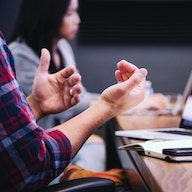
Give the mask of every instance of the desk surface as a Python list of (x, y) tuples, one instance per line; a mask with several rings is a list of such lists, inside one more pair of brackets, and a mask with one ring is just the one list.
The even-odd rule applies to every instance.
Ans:
[[(140, 168), (145, 170), (140, 170), (145, 178), (147, 177), (146, 171), (150, 172), (155, 182), (159, 184), (157, 191), (170, 192), (187, 192), (192, 191), (192, 162), (180, 163), (182, 162), (176, 163), (172, 163), (162, 160), (150, 157), (144, 156), (139, 156), (139, 158), (134, 159)], [(117, 129), (139, 129), (169, 127), (173, 127), (178, 126), (180, 120), (180, 116), (131, 116), (121, 115), (116, 118), (117, 123), (119, 127)], [(154, 186), (153, 181), (147, 181), (147, 178), (146, 181), (151, 183), (147, 183), (152, 191), (154, 190)], [(132, 143), (135, 142), (140, 142), (140, 140), (127, 139)], [(124, 144), (128, 141), (124, 138)]]

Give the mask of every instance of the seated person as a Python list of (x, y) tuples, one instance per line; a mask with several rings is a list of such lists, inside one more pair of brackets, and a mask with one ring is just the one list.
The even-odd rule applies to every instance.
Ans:
[(18, 83), (15, 75), (14, 60), (8, 48), (1, 32), (0, 33), (0, 107), (0, 151), (1, 161), (0, 170), (1, 174), (0, 179), (0, 189), (3, 191), (12, 191), (16, 192), (27, 191), (37, 191), (46, 186), (52, 180), (62, 173), (77, 153), (84, 143), (97, 128), (110, 119), (118, 115), (124, 111), (134, 107), (142, 101), (144, 97), (145, 87), (145, 80), (147, 73), (147, 69), (139, 69), (135, 66), (130, 64), (124, 60), (120, 61), (117, 65), (117, 69), (115, 75), (118, 83), (109, 87), (102, 92), (98, 100), (86, 110), (75, 117), (64, 123), (49, 129), (45, 130), (36, 123), (39, 119), (48, 114), (53, 113), (57, 113), (66, 109), (76, 104), (79, 100), (79, 95), (81, 91), (81, 87), (79, 84), (81, 78), (79, 74), (74, 74), (75, 68), (71, 66), (63, 69), (54, 74), (49, 74), (48, 70), (50, 59), (50, 53), (45, 49), (42, 50), (40, 64), (37, 70), (33, 85), (32, 94), (26, 97)]

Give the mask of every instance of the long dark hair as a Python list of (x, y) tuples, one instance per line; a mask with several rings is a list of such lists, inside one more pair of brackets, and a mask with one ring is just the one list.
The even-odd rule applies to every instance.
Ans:
[(19, 37), (21, 41), (25, 41), (39, 56), (40, 54), (40, 50), (44, 47), (46, 47), (51, 53), (52, 49), (52, 44), (53, 38), (58, 32), (62, 19), (66, 12), (70, 2), (70, 0), (23, 0), (20, 9), (17, 19), (16, 24), (9, 42), (11, 42), (15, 40)]

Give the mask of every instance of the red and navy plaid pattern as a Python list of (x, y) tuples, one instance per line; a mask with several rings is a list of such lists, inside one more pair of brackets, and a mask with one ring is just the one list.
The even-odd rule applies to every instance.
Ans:
[(36, 191), (47, 185), (49, 182), (62, 172), (64, 168), (68, 165), (71, 160), (71, 145), (67, 137), (59, 131), (51, 131), (47, 132), (37, 125), (34, 116), (30, 107), (28, 104), (25, 96), (17, 82), (15, 73), (14, 62), (12, 55), (8, 48), (1, 32), (0, 33), (0, 157), (1, 161), (0, 166), (0, 191), (6, 192), (10, 192), (12, 191), (17, 192), (25, 191), (29, 192)]

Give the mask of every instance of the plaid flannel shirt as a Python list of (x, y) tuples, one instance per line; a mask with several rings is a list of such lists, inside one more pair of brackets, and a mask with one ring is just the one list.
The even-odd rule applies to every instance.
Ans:
[(0, 190), (4, 192), (11, 191), (17, 192), (26, 191), (30, 192), (38, 190), (45, 186), (53, 179), (61, 173), (71, 160), (71, 144), (67, 137), (59, 131), (53, 131), (47, 132), (37, 125), (31, 109), (27, 102), (26, 97), (22, 91), (16, 80), (14, 61), (1, 32), (0, 33), (0, 157), (1, 161), (0, 166)]

